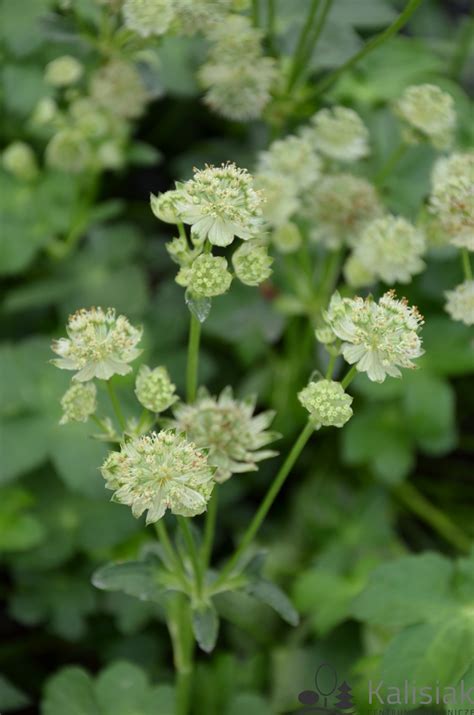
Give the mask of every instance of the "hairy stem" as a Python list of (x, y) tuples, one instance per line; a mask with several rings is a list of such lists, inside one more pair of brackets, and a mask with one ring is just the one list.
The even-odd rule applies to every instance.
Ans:
[(188, 402), (193, 402), (196, 397), (198, 381), (199, 349), (201, 329), (201, 325), (198, 319), (192, 313), (190, 319), (190, 324), (186, 376), (186, 396)]

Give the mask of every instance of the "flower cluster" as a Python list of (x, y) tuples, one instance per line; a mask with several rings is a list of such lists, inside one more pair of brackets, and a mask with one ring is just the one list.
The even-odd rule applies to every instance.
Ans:
[(164, 411), (170, 407), (178, 398), (175, 394), (176, 387), (171, 381), (168, 373), (165, 367), (158, 367), (151, 369), (146, 365), (141, 365), (136, 378), (135, 385), (135, 393), (138, 400), (145, 408), (155, 413), (159, 413)]
[(177, 277), (177, 281), (179, 284), (189, 288), (190, 292), (197, 297), (214, 297), (223, 294), (229, 289), (232, 279), (232, 275), (227, 269), (228, 264), (226, 259), (222, 257), (215, 257), (209, 254), (201, 254), (195, 259), (190, 268), (182, 268)]
[(272, 235), (272, 242), (279, 252), (283, 254), (292, 253), (298, 250), (302, 244), (302, 237), (297, 225), (294, 223), (288, 221), (278, 226), (274, 231)]
[(45, 70), (45, 81), (49, 84), (55, 87), (64, 87), (69, 86), (77, 82), (81, 77), (83, 73), (83, 65), (74, 57), (69, 55), (65, 55), (57, 58), (48, 63)]
[(457, 247), (474, 251), (474, 151), (464, 153), (456, 153), (447, 158), (440, 159), (435, 165), (432, 177), (432, 192), (430, 200), (430, 209), (437, 219), (450, 242)]
[(271, 227), (276, 228), (286, 223), (297, 212), (300, 207), (300, 201), (291, 184), (285, 176), (278, 174), (262, 173), (258, 173), (255, 178), (255, 184), (262, 193), (265, 199), (262, 211), (264, 219)]
[(279, 437), (277, 433), (268, 430), (275, 413), (269, 410), (254, 417), (255, 399), (249, 398), (239, 401), (234, 398), (231, 388), (224, 389), (218, 398), (212, 397), (205, 389), (201, 388), (196, 401), (191, 405), (179, 403), (173, 410), (174, 418), (169, 424), (179, 432), (182, 432), (199, 447), (208, 449), (208, 462), (217, 468), (214, 477), (216, 481), (223, 482), (233, 474), (257, 470), (257, 463), (265, 459), (275, 456), (276, 452), (262, 448)]
[(466, 280), (454, 289), (445, 293), (447, 299), (446, 306), (446, 310), (454, 320), (462, 322), (469, 326), (474, 324), (474, 280)]
[(4, 150), (1, 158), (3, 168), (17, 178), (26, 181), (30, 181), (36, 178), (38, 174), (38, 167), (35, 154), (31, 146), (21, 141), (15, 141), (8, 145)]
[(63, 396), (61, 400), (61, 405), (63, 413), (60, 423), (62, 425), (72, 421), (81, 422), (86, 422), (92, 414), (96, 411), (97, 407), (96, 395), (97, 393), (95, 385), (92, 381), (85, 383), (77, 383), (72, 385)]
[(316, 149), (329, 158), (344, 162), (351, 162), (359, 160), (369, 154), (369, 147), (368, 143), (369, 135), (368, 131), (358, 114), (353, 110), (339, 105), (330, 109), (323, 109), (317, 112), (312, 118), (313, 130), (307, 134), (312, 136), (312, 140)]
[(70, 316), (67, 326), (68, 338), (62, 338), (52, 343), (52, 350), (60, 357), (52, 361), (58, 368), (77, 371), (72, 380), (85, 382), (95, 378), (108, 380), (115, 374), (125, 375), (131, 371), (130, 363), (142, 352), (137, 347), (143, 331), (132, 326), (124, 315), (116, 316), (114, 309), (92, 308), (88, 310), (82, 309)]
[[(364, 273), (370, 278), (367, 283), (363, 281), (362, 285), (367, 284), (379, 279), (389, 284), (396, 282), (406, 283), (410, 282), (412, 276), (422, 271), (425, 265), (421, 257), (425, 250), (425, 239), (423, 233), (404, 218), (389, 215), (376, 219), (368, 224), (362, 232), (356, 244), (351, 258), (352, 266), (352, 276), (355, 266), (360, 266), (360, 275)], [(351, 284), (350, 276), (346, 276)]]
[(241, 121), (245, 121), (259, 117), (270, 98), (270, 93), (277, 76), (276, 62), (273, 58), (263, 56), (261, 43), (262, 35), (258, 29), (254, 28), (247, 18), (237, 15), (229, 15), (222, 22), (218, 23), (209, 31), (208, 36), (212, 44), (207, 60), (201, 67), (198, 73), (199, 80), (206, 91), (205, 102), (216, 112), (227, 118)]
[(140, 117), (144, 111), (149, 98), (142, 80), (134, 65), (123, 60), (113, 59), (99, 69), (93, 76), (90, 83), (90, 94), (97, 104), (115, 116), (128, 120)]
[(257, 175), (280, 175), (287, 183), (287, 190), (294, 191), (298, 193), (304, 190), (311, 190), (321, 175), (322, 161), (312, 146), (308, 138), (304, 136), (289, 135), (283, 139), (275, 141), (271, 144), (268, 150), (260, 153), (257, 165)]
[(451, 144), (456, 123), (456, 116), (453, 98), (437, 86), (430, 84), (409, 86), (395, 105), (395, 111), (409, 126), (412, 131), (406, 134), (407, 141), (415, 141), (420, 137), (427, 139), (437, 148), (442, 149), (446, 148)]
[(125, 26), (142, 37), (157, 36), (165, 34), (168, 30), (175, 16), (175, 10), (173, 0), (125, 0), (122, 10)]
[(299, 400), (303, 406), (310, 414), (310, 421), (317, 430), (322, 426), (328, 426), (343, 427), (352, 416), (353, 412), (351, 406), (353, 398), (345, 392), (342, 386), (339, 382), (328, 380), (322, 380), (318, 381), (311, 381), (298, 395)]
[(271, 267), (274, 260), (269, 256), (266, 244), (258, 239), (243, 243), (234, 253), (232, 259), (232, 263), (236, 274), (240, 281), (246, 285), (251, 286), (257, 286), (269, 278), (272, 272)]
[(123, 443), (119, 452), (110, 452), (101, 469), (107, 488), (114, 491), (113, 500), (131, 507), (133, 515), (137, 518), (147, 511), (146, 523), (153, 523), (161, 519), (168, 508), (173, 514), (191, 517), (204, 512), (212, 492), (214, 481), (213, 476), (214, 470), (209, 464), (205, 454), (191, 442), (170, 430), (165, 430), (160, 432), (132, 439)]
[(365, 299), (358, 297), (354, 299), (342, 298), (337, 292), (333, 296), (324, 317), (328, 326), (342, 342), (341, 352), (348, 364), (356, 364), (358, 372), (366, 372), (370, 380), (383, 383), (387, 375), (397, 377), (401, 375), (399, 368), (415, 368), (413, 360), (421, 356), (423, 352), (419, 331), (424, 321), (415, 307), (409, 307), (406, 300), (397, 300), (394, 291), (388, 291), (377, 303), (370, 297)]

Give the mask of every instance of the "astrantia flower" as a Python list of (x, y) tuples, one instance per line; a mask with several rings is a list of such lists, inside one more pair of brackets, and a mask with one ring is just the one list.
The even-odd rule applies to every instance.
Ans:
[(276, 452), (262, 448), (279, 437), (276, 432), (267, 431), (274, 417), (274, 412), (268, 411), (254, 416), (255, 398), (248, 398), (242, 401), (234, 399), (231, 388), (225, 388), (218, 398), (210, 396), (206, 390), (201, 388), (196, 401), (189, 405), (180, 403), (173, 409), (174, 420), (169, 424), (179, 432), (183, 432), (199, 447), (209, 449), (208, 457), (209, 463), (218, 468), (214, 476), (219, 483), (227, 480), (232, 474), (257, 470), (257, 463), (265, 459), (275, 456)]
[(49, 84), (58, 87), (68, 86), (76, 82), (82, 76), (83, 70), (83, 66), (75, 57), (68, 55), (64, 55), (53, 60), (46, 66), (45, 75), (45, 81)]
[(141, 338), (142, 330), (133, 327), (123, 315), (117, 317), (113, 309), (92, 308), (79, 310), (70, 317), (66, 329), (69, 337), (52, 342), (52, 350), (61, 357), (52, 361), (58, 368), (78, 371), (73, 380), (84, 382), (95, 378), (107, 380), (115, 374), (125, 375), (132, 370), (128, 363), (136, 359), (141, 352), (137, 345)]
[(313, 116), (312, 121), (314, 126), (313, 135), (313, 141), (316, 149), (330, 158), (346, 162), (352, 162), (366, 156), (369, 152), (368, 142), (369, 138), (368, 130), (357, 113), (353, 110), (342, 106), (337, 106), (330, 109), (322, 109)]
[(90, 89), (91, 95), (97, 103), (108, 110), (113, 114), (124, 119), (133, 119), (142, 115), (148, 100), (148, 96), (144, 85), (134, 65), (122, 60), (111, 60), (94, 74), (91, 81)]
[(176, 203), (180, 196), (180, 192), (177, 190), (172, 190), (156, 195), (151, 194), (150, 198), (151, 208), (154, 215), (161, 221), (172, 224), (177, 224), (180, 220), (176, 207)]
[(172, 0), (125, 0), (122, 10), (126, 26), (133, 31), (142, 37), (157, 36), (164, 34), (169, 28), (175, 16), (175, 8)]
[(447, 237), (453, 245), (474, 251), (474, 153), (467, 153), (463, 154), (454, 154), (450, 157), (438, 161), (435, 166), (432, 179), (433, 187), (430, 203), (430, 209), (437, 219)]
[(129, 440), (122, 445), (120, 451), (110, 453), (102, 466), (101, 471), (108, 489), (114, 490), (113, 500), (131, 507), (133, 515), (137, 518), (147, 511), (146, 524), (157, 522), (169, 508), (173, 514), (189, 517), (204, 513), (214, 485), (213, 472), (204, 453), (182, 436), (168, 430)]
[(61, 406), (64, 413), (59, 423), (62, 425), (72, 421), (82, 422), (86, 422), (91, 415), (97, 410), (96, 389), (94, 382), (89, 382), (84, 384), (80, 383), (73, 384), (66, 392), (61, 399)]
[(237, 236), (245, 240), (257, 234), (264, 223), (261, 217), (263, 199), (260, 193), (254, 189), (252, 176), (244, 169), (240, 169), (233, 162), (219, 167), (208, 166), (203, 170), (195, 170), (193, 178), (180, 186), (181, 191), (176, 206), (182, 221), (192, 226), (192, 232), (200, 239), (208, 238), (213, 245), (226, 246)]
[(350, 395), (345, 392), (342, 386), (339, 382), (328, 380), (322, 380), (318, 381), (311, 381), (298, 395), (299, 400), (303, 406), (309, 411), (311, 423), (318, 429), (322, 426), (329, 426), (342, 427), (352, 416), (353, 412), (351, 406), (353, 399)]
[(375, 188), (366, 179), (345, 173), (324, 176), (317, 184), (313, 192), (308, 195), (304, 208), (304, 215), (311, 222), (310, 235), (313, 240), (320, 241), (332, 248), (337, 248), (344, 244), (355, 245), (361, 231), (369, 221), (383, 215), (383, 208)]
[(38, 174), (38, 168), (35, 155), (33, 150), (26, 142), (16, 141), (8, 145), (4, 150), (1, 159), (4, 169), (21, 180), (29, 181), (35, 178)]
[(186, 35), (192, 35), (198, 32), (209, 32), (213, 28), (215, 24), (226, 20), (226, 14), (232, 3), (228, 0), (174, 0), (174, 4), (176, 16), (176, 27), (179, 32)]
[(257, 239), (243, 244), (236, 250), (232, 257), (232, 262), (236, 275), (242, 283), (251, 286), (257, 286), (267, 280), (272, 273), (271, 266), (273, 262), (273, 258), (268, 255), (268, 250), (266, 244)]
[(275, 229), (272, 234), (272, 242), (279, 252), (285, 254), (293, 253), (299, 249), (302, 244), (302, 237), (297, 225), (291, 222), (287, 222), (282, 224)]
[(135, 387), (135, 393), (139, 402), (147, 409), (153, 412), (158, 413), (162, 412), (169, 408), (178, 398), (175, 394), (176, 387), (171, 381), (168, 373), (165, 367), (158, 367), (151, 369), (146, 365), (141, 365), (136, 378)]
[(309, 140), (300, 136), (290, 135), (281, 140), (274, 141), (267, 151), (260, 152), (257, 167), (257, 174), (274, 174), (282, 176), (288, 184), (292, 184), (296, 191), (308, 190), (321, 175), (322, 161), (312, 146)]
[(453, 98), (437, 86), (430, 84), (423, 84), (408, 87), (396, 104), (396, 113), (412, 127), (432, 142), (436, 148), (445, 148), (450, 145), (456, 122), (456, 116)]
[(423, 234), (404, 218), (388, 215), (377, 219), (368, 224), (362, 232), (355, 246), (353, 256), (366, 271), (386, 283), (391, 284), (397, 282), (406, 283), (410, 282), (412, 276), (422, 271), (425, 265), (421, 257), (425, 250), (425, 239)]
[(474, 325), (474, 280), (466, 280), (451, 291), (445, 293), (447, 299), (446, 310), (454, 320), (463, 322), (467, 325)]
[(56, 133), (51, 139), (46, 148), (45, 157), (48, 164), (52, 167), (66, 172), (79, 173), (90, 167), (93, 157), (90, 146), (82, 133), (74, 129), (65, 129)]
[(198, 297), (213, 297), (225, 293), (230, 286), (232, 279), (232, 275), (227, 269), (228, 264), (226, 259), (222, 257), (216, 257), (209, 254), (201, 254), (193, 262), (189, 272), (187, 285), (191, 293)]
[(260, 173), (255, 176), (255, 185), (261, 193), (264, 198), (262, 210), (265, 221), (272, 226), (277, 227), (285, 223), (297, 212), (300, 207), (300, 201), (296, 195), (295, 188), (289, 184), (286, 178), (278, 174), (264, 174)]
[(370, 380), (383, 383), (387, 374), (398, 378), (401, 374), (399, 368), (415, 368), (413, 360), (423, 355), (419, 331), (424, 321), (415, 307), (409, 307), (405, 300), (397, 300), (394, 291), (388, 291), (377, 303), (370, 297), (365, 299), (358, 297), (354, 299), (342, 298), (337, 292), (333, 296), (325, 315), (325, 321), (342, 342), (341, 351), (347, 363), (356, 364), (358, 372), (366, 372)]

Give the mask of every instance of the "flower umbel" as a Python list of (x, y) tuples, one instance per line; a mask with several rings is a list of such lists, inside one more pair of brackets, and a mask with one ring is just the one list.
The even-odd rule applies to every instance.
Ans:
[(227, 269), (227, 260), (222, 257), (216, 257), (209, 254), (202, 254), (196, 258), (188, 272), (186, 283), (191, 293), (199, 297), (213, 297), (225, 293), (230, 286), (232, 279), (232, 275)]
[(168, 508), (174, 514), (189, 517), (204, 513), (213, 488), (213, 469), (209, 464), (205, 454), (183, 436), (176, 434), (169, 429), (160, 432), (132, 439), (122, 444), (120, 452), (111, 452), (102, 466), (101, 471), (108, 489), (114, 490), (113, 500), (131, 507), (133, 515), (137, 518), (147, 511), (146, 523), (153, 523), (161, 519)]
[(194, 404), (179, 404), (173, 408), (174, 418), (169, 424), (178, 431), (183, 432), (200, 447), (209, 450), (208, 459), (210, 464), (216, 467), (215, 480), (219, 482), (227, 481), (233, 473), (256, 471), (258, 462), (276, 455), (275, 451), (262, 448), (279, 437), (277, 433), (267, 430), (273, 420), (274, 411), (266, 411), (254, 417), (255, 399), (238, 400), (234, 398), (231, 388), (224, 389), (218, 398), (212, 396), (202, 387)]
[(147, 409), (153, 412), (158, 413), (164, 411), (170, 407), (178, 398), (175, 394), (175, 386), (171, 381), (168, 373), (165, 367), (157, 367), (152, 370), (146, 365), (141, 365), (136, 378), (135, 387), (135, 393), (139, 402)]
[(297, 395), (303, 407), (309, 411), (311, 423), (318, 429), (322, 426), (329, 426), (342, 427), (352, 416), (353, 412), (351, 406), (353, 398), (345, 392), (342, 386), (339, 382), (328, 380), (322, 380), (318, 381), (312, 381)]
[(142, 37), (157, 36), (164, 34), (169, 28), (175, 16), (175, 10), (173, 0), (125, 0), (122, 10), (126, 26), (133, 31)]
[(91, 415), (96, 411), (97, 407), (96, 395), (97, 393), (95, 385), (92, 381), (84, 384), (80, 383), (73, 384), (66, 392), (61, 399), (61, 406), (64, 413), (59, 423), (62, 425), (72, 421), (82, 422), (86, 422)]
[(437, 86), (430, 84), (408, 86), (396, 105), (396, 113), (423, 136), (431, 141), (434, 146), (441, 149), (449, 146), (452, 140), (452, 136), (456, 123), (456, 117), (453, 98)]
[(431, 212), (435, 215), (450, 242), (458, 247), (474, 251), (474, 152), (456, 153), (447, 158), (440, 159), (435, 165), (432, 178), (433, 189), (430, 201)]
[(91, 308), (80, 310), (70, 317), (66, 329), (69, 337), (53, 341), (52, 350), (60, 357), (52, 361), (58, 368), (78, 371), (72, 379), (81, 382), (89, 381), (94, 378), (108, 380), (115, 374), (125, 375), (131, 371), (129, 364), (142, 352), (137, 347), (143, 331), (132, 326), (124, 315), (116, 316), (114, 309)]
[(466, 280), (451, 291), (445, 293), (447, 299), (446, 306), (446, 310), (454, 320), (463, 322), (467, 325), (474, 325), (474, 280)]
[(339, 105), (330, 109), (322, 109), (313, 116), (312, 121), (314, 128), (312, 136), (315, 148), (322, 153), (330, 158), (346, 162), (351, 162), (362, 158), (369, 154), (369, 147), (368, 143), (369, 135), (368, 131), (358, 114), (353, 110)]
[(387, 291), (377, 303), (371, 298), (342, 298), (337, 292), (333, 296), (325, 315), (325, 320), (336, 335), (342, 341), (341, 350), (343, 356), (348, 363), (356, 365), (359, 372), (366, 372), (370, 380), (383, 383), (386, 376), (401, 377), (400, 368), (415, 368), (413, 360), (423, 355), (419, 333), (423, 320), (417, 309), (408, 305), (405, 299), (397, 300), (394, 291)]

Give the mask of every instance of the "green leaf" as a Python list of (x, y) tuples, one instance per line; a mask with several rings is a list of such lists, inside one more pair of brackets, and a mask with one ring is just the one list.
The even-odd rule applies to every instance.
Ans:
[(109, 591), (121, 591), (142, 600), (161, 602), (165, 590), (159, 582), (159, 569), (155, 564), (139, 561), (127, 561), (129, 562), (107, 564), (95, 571), (92, 577), (92, 583), (97, 588)]
[(2, 713), (8, 710), (16, 710), (25, 707), (29, 704), (29, 698), (8, 680), (0, 674), (0, 708)]
[(45, 692), (45, 696), (42, 707), (42, 715), (85, 715), (102, 715), (95, 699), (92, 679), (81, 667), (66, 667), (48, 681)]
[(451, 583), (454, 571), (452, 563), (441, 555), (433, 553), (405, 556), (380, 566), (374, 570), (365, 589), (354, 601), (352, 611), (355, 618), (377, 625), (397, 628), (439, 618), (440, 613), (456, 604), (451, 592)]
[(194, 607), (192, 611), (192, 618), (193, 632), (196, 640), (202, 650), (208, 653), (213, 651), (217, 640), (219, 628), (219, 617), (212, 603), (206, 603)]
[(319, 634), (325, 635), (337, 625), (347, 619), (351, 614), (351, 608), (354, 597), (359, 593), (364, 583), (362, 579), (353, 578), (322, 569), (316, 568), (301, 574), (296, 581), (293, 593), (294, 602), (301, 612), (309, 614), (311, 621)]
[(41, 416), (25, 416), (0, 423), (0, 452), (2, 456), (2, 466), (0, 474), (0, 483), (4, 483), (12, 480), (24, 472), (30, 471), (39, 466), (47, 459), (49, 444), (49, 423)]
[[(107, 454), (107, 448), (105, 444), (91, 438), (92, 427), (88, 424), (71, 423), (64, 426), (57, 424), (52, 429), (51, 459), (59, 475), (71, 490), (91, 496), (103, 496), (104, 485), (99, 469)], [(56, 397), (59, 401), (61, 395)]]
[[(101, 672), (97, 679), (95, 686), (95, 691), (101, 715), (155, 715), (162, 712), (161, 705), (163, 705), (156, 696), (156, 689), (150, 688), (146, 675), (142, 669), (130, 663), (124, 661), (114, 663)], [(167, 711), (172, 715), (171, 709)], [(167, 713), (163, 709), (163, 715)]]
[(423, 450), (432, 454), (442, 454), (453, 448), (456, 442), (455, 419), (455, 398), (454, 391), (448, 383), (440, 378), (429, 374), (426, 370), (419, 370), (408, 381), (408, 387), (404, 396), (404, 407), (410, 431), (414, 434), (417, 442)]
[(264, 699), (257, 695), (244, 693), (241, 693), (233, 699), (225, 715), (272, 715), (272, 711), (268, 703)]
[(20, 489), (2, 489), (0, 493), (0, 551), (14, 551), (31, 549), (44, 539), (45, 531), (40, 521), (34, 516), (25, 512), (32, 504), (33, 500), (30, 493)]
[(269, 606), (279, 614), (281, 618), (293, 626), (299, 625), (299, 616), (297, 612), (289, 599), (278, 586), (271, 582), (263, 579), (252, 581), (244, 588), (246, 592), (253, 597)]

